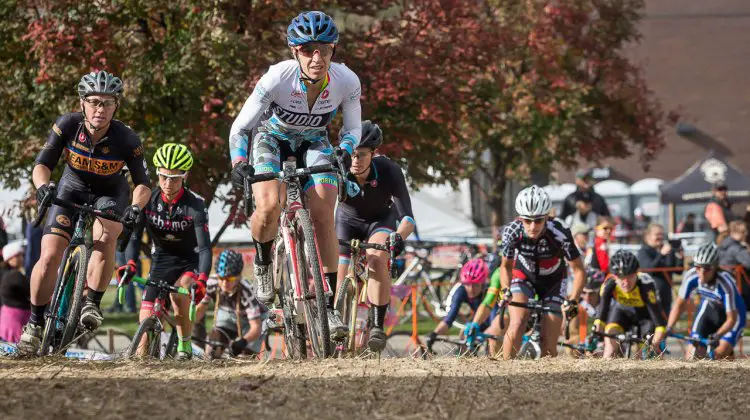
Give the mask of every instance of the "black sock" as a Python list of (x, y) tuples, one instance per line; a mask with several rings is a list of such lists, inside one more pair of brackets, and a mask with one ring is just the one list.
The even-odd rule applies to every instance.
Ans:
[(29, 320), (30, 323), (39, 326), (43, 326), (44, 322), (44, 314), (48, 305), (43, 305), (39, 306), (31, 304), (31, 314)]
[(334, 307), (335, 294), (337, 289), (337, 271), (332, 273), (324, 273), (325, 277), (331, 287), (332, 295), (329, 297), (327, 307), (329, 309), (333, 309)]
[(87, 293), (87, 299), (86, 297), (87, 302), (90, 302), (95, 304), (99, 306), (103, 297), (105, 293), (104, 291), (98, 291), (91, 289), (87, 287), (88, 292)]
[(258, 241), (253, 239), (256, 251), (255, 262), (257, 264), (263, 265), (267, 265), (271, 263), (271, 256), (273, 241), (263, 242)]
[(384, 329), (384, 321), (389, 307), (389, 303), (384, 305), (372, 305), (371, 309), (373, 313), (371, 321), (373, 326), (379, 328)]

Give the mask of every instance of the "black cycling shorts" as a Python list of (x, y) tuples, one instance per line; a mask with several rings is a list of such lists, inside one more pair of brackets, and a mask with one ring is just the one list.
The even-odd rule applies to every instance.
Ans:
[[(190, 261), (183, 258), (166, 255), (153, 254), (150, 276), (151, 280), (163, 280), (173, 286), (179, 278), (186, 274), (197, 280), (198, 260)], [(158, 294), (158, 289), (149, 286), (143, 291), (142, 301), (149, 302), (154, 302)]]
[[(94, 187), (85, 183), (71, 170), (66, 168), (57, 186), (57, 198), (69, 201), (78, 204), (92, 204), (97, 210), (113, 210), (119, 214), (129, 205), (130, 187), (125, 177), (116, 177), (112, 183), (108, 183), (104, 188), (100, 186)], [(73, 217), (75, 210), (52, 205), (47, 212), (43, 233), (59, 235), (70, 241), (73, 233), (74, 227)]]
[[(386, 232), (388, 233), (396, 231), (397, 225), (397, 221), (392, 212), (380, 219), (373, 221), (369, 221), (357, 218), (345, 212), (336, 211), (336, 228), (337, 238), (341, 240), (350, 241), (356, 239), (363, 241), (367, 241), (371, 236), (377, 232)], [(343, 257), (349, 257), (351, 254), (351, 246), (339, 244), (339, 255)]]
[[(563, 281), (565, 278), (564, 271), (559, 270), (547, 276), (539, 276), (535, 278), (524, 271), (514, 268), (512, 271), (512, 277), (510, 291), (514, 294), (524, 294), (530, 299), (537, 297), (539, 301), (555, 310), (560, 310), (565, 297), (565, 291), (568, 285)], [(562, 316), (559, 314), (553, 314), (557, 316)]]
[(646, 308), (641, 309), (623, 305), (613, 299), (606, 323), (605, 331), (612, 329), (616, 330), (616, 333), (623, 333), (629, 331), (634, 327), (638, 327), (638, 332), (641, 337), (654, 333), (655, 325)]

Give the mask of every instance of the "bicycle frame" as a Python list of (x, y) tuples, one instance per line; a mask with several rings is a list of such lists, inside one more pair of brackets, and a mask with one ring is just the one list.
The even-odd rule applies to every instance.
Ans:
[[(279, 188), (286, 184), (286, 199), (282, 204), (282, 209), (279, 226), (279, 236), (283, 242), (283, 250), (286, 254), (286, 261), (290, 266), (290, 272), (293, 276), (292, 287), (296, 304), (295, 316), (297, 323), (302, 324), (306, 323), (304, 316), (300, 316), (303, 312), (302, 301), (308, 298), (302, 294), (303, 288), (300, 281), (308, 281), (308, 278), (302, 279), (302, 274), (306, 271), (298, 266), (297, 249), (297, 227), (295, 219), (296, 211), (305, 208), (303, 194), (298, 178), (288, 179), (284, 178)], [(285, 176), (292, 176), (296, 168), (296, 161), (284, 161), (283, 170)], [(322, 271), (321, 275), (326, 296), (331, 296), (333, 293)], [(319, 249), (316, 240), (315, 244), (318, 260), (320, 261)], [(283, 262), (274, 260), (274, 265)]]

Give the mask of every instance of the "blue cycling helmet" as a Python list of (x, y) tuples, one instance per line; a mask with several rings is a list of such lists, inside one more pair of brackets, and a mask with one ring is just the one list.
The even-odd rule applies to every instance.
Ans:
[(244, 264), (242, 256), (239, 252), (229, 249), (222, 251), (219, 257), (216, 272), (219, 277), (228, 277), (240, 275), (244, 267)]
[(300, 14), (292, 20), (287, 29), (287, 40), (289, 46), (296, 46), (312, 42), (318, 42), (330, 44), (337, 44), (339, 37), (339, 33), (333, 19), (328, 15), (319, 11), (308, 11)]

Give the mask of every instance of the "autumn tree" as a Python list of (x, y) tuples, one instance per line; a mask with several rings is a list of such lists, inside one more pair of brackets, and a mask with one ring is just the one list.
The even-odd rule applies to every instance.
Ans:
[(639, 39), (637, 24), (644, 5), (642, 0), (543, 0), (479, 1), (426, 0), (409, 2), (396, 17), (378, 22), (351, 51), (355, 67), (369, 88), (365, 92), (369, 113), (384, 126), (390, 151), (401, 158), (415, 182), (455, 181), (480, 173), (491, 180), (491, 187), (483, 189), (498, 222), (503, 222), (503, 192), (508, 180), (528, 180), (532, 170), (548, 170), (554, 165), (573, 166), (582, 161), (597, 161), (607, 157), (625, 157), (637, 152), (645, 166), (664, 145), (663, 130), (665, 115), (638, 68), (628, 61), (623, 50)]

